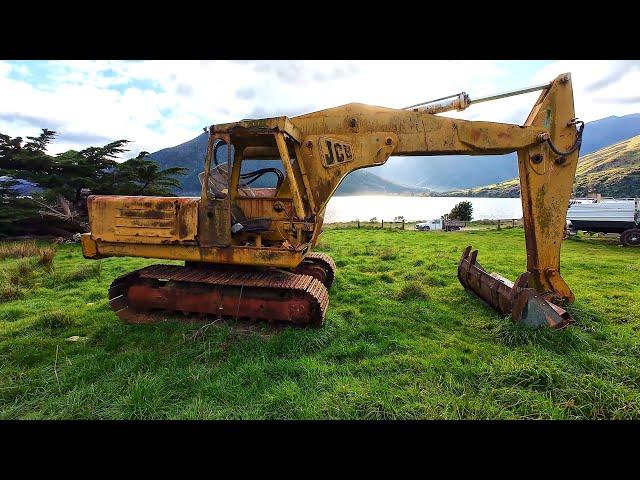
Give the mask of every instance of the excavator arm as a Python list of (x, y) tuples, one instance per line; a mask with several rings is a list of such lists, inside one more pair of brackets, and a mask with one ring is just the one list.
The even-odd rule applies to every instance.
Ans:
[[(565, 74), (544, 85), (515, 92), (527, 93), (535, 89), (542, 91), (523, 125), (463, 120), (435, 115), (452, 108), (460, 110), (474, 103), (465, 93), (454, 97), (453, 101), (410, 107), (402, 110), (371, 106), (356, 103), (291, 118), (280, 130), (274, 125), (277, 119), (241, 122), (235, 124), (214, 126), (212, 132), (226, 132), (259, 128), (255, 122), (261, 122), (263, 128), (275, 130), (277, 148), (281, 157), (290, 157), (284, 142), (289, 130), (295, 139), (293, 153), (299, 161), (302, 182), (310, 213), (322, 218), (326, 205), (343, 179), (353, 170), (384, 164), (390, 156), (493, 155), (517, 152), (527, 254), (527, 272), (514, 284), (497, 274), (488, 274), (476, 261), (477, 252), (466, 251), (461, 260), (458, 275), (462, 284), (496, 309), (533, 325), (545, 324), (559, 328), (569, 323), (570, 318), (564, 310), (557, 308), (556, 304), (574, 301), (574, 295), (560, 273), (560, 252), (567, 211), (577, 164), (582, 128), (575, 117), (571, 77)], [(248, 149), (245, 156), (272, 156), (278, 152)], [(297, 212), (302, 217), (304, 199), (300, 198)], [(490, 99), (504, 98), (500, 95)]]

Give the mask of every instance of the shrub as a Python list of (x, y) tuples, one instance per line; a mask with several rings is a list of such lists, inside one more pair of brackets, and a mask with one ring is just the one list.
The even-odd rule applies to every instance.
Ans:
[(3, 285), (7, 286), (22, 287), (26, 287), (31, 285), (33, 272), (35, 268), (34, 263), (30, 260), (25, 258), (20, 260), (6, 270), (3, 276)]
[(382, 260), (393, 260), (397, 258), (397, 253), (391, 248), (386, 248), (378, 253), (378, 257)]
[(54, 245), (39, 247), (34, 240), (26, 240), (26, 241), (7, 243), (0, 243), (0, 260), (10, 258), (17, 258), (36, 257), (38, 264), (50, 269), (53, 265), (53, 260), (57, 252), (56, 246)]
[(397, 295), (397, 300), (412, 300), (425, 299), (429, 298), (428, 294), (420, 283), (413, 281), (415, 282), (405, 283), (400, 290)]
[(394, 278), (390, 275), (387, 273), (383, 273), (378, 277), (382, 282), (387, 283), (392, 283), (394, 282)]
[(26, 240), (26, 241), (6, 243), (0, 244), (0, 259), (13, 258), (22, 258), (37, 255), (39, 249), (36, 244), (35, 240)]
[(75, 321), (72, 316), (68, 313), (63, 311), (52, 311), (41, 314), (36, 323), (38, 326), (50, 329), (58, 329), (74, 325)]
[(57, 250), (56, 246), (52, 245), (53, 246), (41, 247), (38, 251), (38, 264), (44, 267), (48, 270), (52, 272), (54, 267), (53, 262), (55, 255), (56, 257)]
[(93, 261), (88, 267), (86, 266), (78, 269), (64, 277), (64, 281), (70, 281), (68, 282), (85, 280), (91, 278), (100, 278), (101, 272), (101, 265), (102, 265), (100, 261)]
[(17, 285), (4, 283), (0, 285), (0, 301), (7, 301), (12, 300), (19, 299), (24, 297), (25, 292), (23, 288)]
[(472, 221), (473, 206), (471, 202), (467, 201), (462, 201), (454, 206), (449, 214), (450, 219), (455, 219), (463, 221)]

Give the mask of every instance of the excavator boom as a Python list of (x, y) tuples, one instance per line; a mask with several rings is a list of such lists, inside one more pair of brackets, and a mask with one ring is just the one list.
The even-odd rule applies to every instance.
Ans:
[[(330, 286), (336, 268), (330, 258), (311, 253), (321, 232), (326, 205), (344, 178), (354, 170), (385, 164), (390, 156), (479, 155), (517, 153), (522, 196), (528, 272), (514, 284), (499, 276), (486, 273), (476, 262), (477, 252), (463, 254), (457, 274), (462, 284), (496, 309), (533, 325), (545, 324), (556, 327), (567, 325), (571, 318), (555, 305), (575, 298), (560, 274), (560, 250), (567, 210), (578, 158), (582, 126), (575, 118), (570, 74), (565, 74), (542, 86), (474, 100), (464, 93), (398, 110), (355, 103), (290, 118), (278, 117), (214, 125), (208, 128), (209, 144), (204, 169), (200, 176), (202, 188), (200, 198), (179, 198), (93, 196), (88, 199), (91, 233), (82, 237), (84, 257), (93, 258), (112, 256), (135, 256), (186, 261), (182, 271), (171, 270), (171, 279), (153, 277), (167, 272), (152, 269), (120, 279), (109, 294), (115, 309), (139, 320), (142, 312), (157, 309), (218, 314), (231, 317), (236, 298), (243, 317), (321, 324), (328, 300), (321, 290)], [(461, 110), (472, 104), (541, 89), (541, 94), (523, 125), (463, 120), (435, 115), (450, 110)], [(262, 279), (272, 278), (277, 288), (268, 289)], [(270, 186), (256, 187), (258, 180), (272, 179)], [(275, 162), (280, 167), (266, 166), (256, 160)]]

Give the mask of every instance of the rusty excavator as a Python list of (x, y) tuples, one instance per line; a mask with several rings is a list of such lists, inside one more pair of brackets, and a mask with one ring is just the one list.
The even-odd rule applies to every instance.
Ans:
[[(166, 313), (181, 312), (190, 317), (209, 314), (220, 318), (260, 320), (318, 326), (323, 324), (329, 300), (328, 292), (334, 280), (335, 264), (328, 255), (311, 251), (321, 233), (326, 205), (344, 178), (354, 170), (384, 164), (390, 156), (412, 156), (506, 154), (517, 151), (528, 268), (514, 283), (496, 273), (488, 273), (477, 261), (477, 252), (467, 246), (459, 262), (457, 275), (462, 285), (499, 312), (527, 325), (563, 328), (573, 320), (561, 306), (574, 300), (573, 293), (560, 274), (560, 252), (584, 124), (575, 118), (571, 75), (563, 74), (546, 84), (477, 99), (463, 93), (399, 109), (353, 103), (290, 118), (285, 116), (215, 125), (205, 129), (210, 137), (203, 171), (200, 175), (201, 197), (89, 196), (88, 207), (91, 232), (82, 236), (83, 257), (90, 259), (123, 256), (173, 260), (181, 263), (151, 265), (116, 278), (109, 289), (109, 303), (119, 318), (128, 323), (149, 323), (161, 320)], [(535, 91), (541, 92), (523, 125), (454, 119), (436, 114), (467, 109), (469, 105)], [(272, 160), (282, 166), (262, 168), (250, 167), (257, 160)], [(273, 180), (271, 188), (251, 185), (260, 178)]]

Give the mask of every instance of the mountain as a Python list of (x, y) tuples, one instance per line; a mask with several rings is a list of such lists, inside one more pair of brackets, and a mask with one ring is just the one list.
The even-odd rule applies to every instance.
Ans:
[(163, 149), (149, 155), (147, 159), (155, 161), (160, 167), (164, 169), (172, 167), (183, 167), (188, 169), (188, 174), (180, 178), (182, 188), (181, 195), (199, 195), (200, 191), (200, 185), (197, 175), (203, 170), (207, 147), (208, 134), (203, 132), (198, 136), (186, 142), (176, 146)]
[(578, 165), (576, 174), (575, 191), (576, 195), (586, 195), (590, 191), (594, 191), (604, 196), (623, 197), (635, 197), (640, 196), (640, 134), (630, 139), (599, 150), (593, 154), (583, 156)]
[(352, 195), (375, 194), (408, 194), (415, 193), (417, 190), (394, 183), (384, 179), (377, 175), (370, 172), (371, 169), (361, 169), (353, 172), (348, 175), (336, 191), (336, 195)]
[[(147, 158), (154, 161), (163, 169), (176, 166), (188, 168), (189, 172), (186, 176), (180, 178), (182, 186), (181, 195), (200, 195), (200, 185), (197, 174), (203, 170), (207, 146), (208, 134), (202, 133), (197, 137), (177, 146), (166, 148), (150, 154)], [(348, 175), (338, 189), (335, 195), (378, 194), (410, 194), (417, 190), (384, 179), (368, 170), (360, 169)], [(250, 172), (261, 168), (281, 165), (280, 161), (263, 160), (251, 162)], [(252, 186), (261, 187), (268, 186), (273, 180), (273, 175), (265, 175), (252, 184)]]
[[(466, 189), (481, 185), (489, 185), (505, 181), (518, 175), (516, 153), (499, 156), (449, 156), (392, 158), (384, 165), (375, 170), (376, 174), (392, 182), (443, 191), (456, 189)], [(581, 155), (586, 155), (607, 146), (640, 134), (640, 114), (632, 114), (620, 117), (612, 116), (587, 123), (585, 127), (581, 149)]]
[[(580, 157), (577, 169), (574, 190), (574, 195), (583, 196), (591, 192), (597, 192), (604, 196), (617, 197), (635, 197), (640, 196), (640, 135), (600, 149), (597, 151)], [(469, 190), (462, 190), (447, 192), (446, 195), (456, 196), (460, 195), (498, 197), (518, 197), (520, 193), (519, 180), (515, 178), (505, 182)]]

